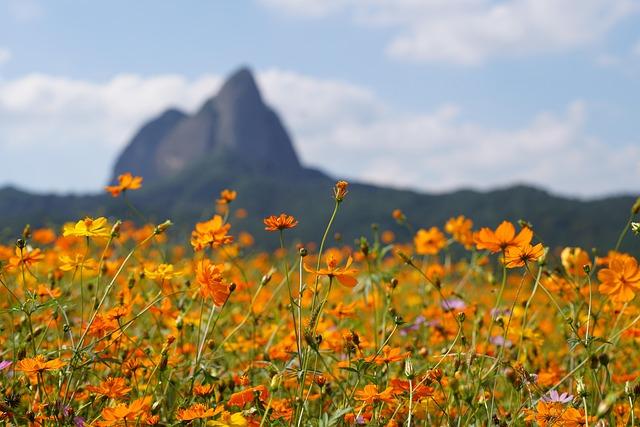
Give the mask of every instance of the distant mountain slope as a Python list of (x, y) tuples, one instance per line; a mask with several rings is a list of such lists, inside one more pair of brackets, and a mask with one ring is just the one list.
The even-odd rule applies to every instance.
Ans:
[[(129, 195), (131, 201), (154, 222), (170, 218), (178, 225), (172, 235), (178, 239), (186, 239), (194, 223), (211, 215), (218, 192), (224, 188), (235, 188), (240, 195), (234, 205), (249, 210), (247, 219), (233, 221), (233, 231), (243, 229), (253, 233), (259, 244), (272, 243), (273, 238), (263, 231), (262, 218), (285, 211), (299, 218), (300, 223), (294, 233), (301, 241), (319, 241), (332, 207), (331, 190), (334, 180), (323, 173), (301, 165), (286, 130), (275, 112), (264, 103), (250, 71), (242, 68), (230, 77), (216, 96), (206, 101), (199, 111), (191, 116), (172, 108), (144, 125), (123, 151), (116, 163), (112, 180), (127, 170), (145, 178), (143, 189)], [(451, 216), (463, 214), (474, 219), (477, 226), (496, 226), (502, 219), (531, 221), (546, 244), (609, 248), (613, 245), (626, 221), (630, 207), (635, 200), (631, 197), (614, 197), (588, 201), (558, 197), (536, 188), (520, 186), (485, 192), (463, 191), (434, 195), (354, 183), (335, 223), (335, 231), (343, 234), (345, 242), (370, 232), (371, 222), (386, 228), (395, 226), (390, 214), (394, 208), (402, 209), (416, 226), (442, 225)], [(0, 189), (0, 238), (15, 237), (27, 222), (34, 226), (55, 225), (87, 215), (104, 215), (120, 218), (135, 218), (122, 201), (103, 194), (79, 196), (35, 195), (12, 188)]]
[(143, 127), (117, 160), (112, 181), (121, 173), (130, 172), (144, 176), (148, 183), (172, 176), (190, 167), (204, 157), (229, 154), (241, 155), (251, 164), (265, 173), (287, 173), (293, 175), (304, 173), (290, 138), (276, 113), (264, 103), (251, 72), (245, 67), (234, 73), (224, 84), (217, 95), (207, 100), (196, 114), (186, 115), (176, 110), (169, 110)]

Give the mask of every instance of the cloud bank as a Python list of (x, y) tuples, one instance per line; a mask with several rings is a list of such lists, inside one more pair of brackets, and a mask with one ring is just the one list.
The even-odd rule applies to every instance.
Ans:
[[(335, 176), (430, 191), (443, 191), (464, 187), (485, 189), (520, 182), (536, 184), (560, 193), (588, 196), (635, 191), (640, 172), (640, 145), (631, 143), (608, 144), (588, 134), (584, 125), (589, 117), (589, 106), (578, 99), (569, 103), (563, 112), (542, 111), (519, 128), (503, 129), (490, 127), (468, 120), (458, 105), (443, 105), (433, 111), (411, 112), (391, 109), (369, 89), (348, 82), (318, 78), (284, 70), (273, 69), (259, 72), (257, 78), (266, 100), (279, 112), (292, 135), (304, 163), (322, 168)], [(11, 183), (41, 191), (98, 191), (107, 179), (115, 157), (142, 123), (172, 105), (192, 112), (221, 85), (222, 78), (216, 75), (206, 75), (190, 80), (178, 75), (144, 76), (123, 73), (101, 83), (38, 74), (0, 82), (0, 183)]]
[(354, 0), (258, 0), (273, 10), (297, 17), (320, 18), (339, 14), (346, 15), (356, 24), (364, 27), (391, 30), (391, 35), (386, 47), (386, 53), (393, 58), (418, 62), (437, 62), (461, 65), (477, 65), (494, 58), (509, 57), (520, 57), (526, 55), (561, 52), (586, 46), (601, 39), (620, 22), (640, 10), (640, 4), (635, 0), (378, 0), (369, 1)]

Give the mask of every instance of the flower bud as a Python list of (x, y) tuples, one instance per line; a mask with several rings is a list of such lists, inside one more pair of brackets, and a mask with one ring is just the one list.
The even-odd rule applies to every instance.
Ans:
[(404, 368), (404, 372), (405, 376), (409, 379), (413, 379), (415, 374), (414, 369), (414, 368), (411, 357), (407, 357), (405, 360)]
[(167, 230), (167, 229), (173, 225), (173, 224), (170, 220), (166, 220), (166, 221), (156, 226), (155, 231), (154, 229), (154, 234), (161, 234)]
[(116, 237), (119, 233), (121, 228), (122, 222), (121, 220), (117, 220), (112, 227), (111, 231), (111, 235), (112, 237)]
[(341, 180), (335, 184), (334, 189), (334, 197), (337, 203), (341, 203), (347, 195), (348, 191), (347, 189), (349, 184), (345, 181)]

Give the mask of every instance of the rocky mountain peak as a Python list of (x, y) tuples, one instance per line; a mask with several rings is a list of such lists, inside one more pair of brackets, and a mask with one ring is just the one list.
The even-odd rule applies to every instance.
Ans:
[(196, 113), (189, 115), (174, 109), (168, 110), (144, 125), (120, 155), (114, 169), (113, 179), (127, 171), (142, 175), (147, 183), (168, 178), (196, 165), (202, 167), (204, 160), (207, 167), (215, 167), (229, 158), (241, 159), (244, 166), (260, 172), (297, 175), (305, 171), (299, 161), (290, 138), (278, 115), (263, 101), (259, 88), (249, 68), (241, 68), (230, 75), (216, 95), (206, 101)]

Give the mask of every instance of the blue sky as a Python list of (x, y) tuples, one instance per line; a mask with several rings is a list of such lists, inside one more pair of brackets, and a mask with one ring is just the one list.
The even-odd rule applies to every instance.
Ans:
[(251, 65), (266, 98), (282, 115), (305, 162), (325, 169), (337, 176), (430, 191), (446, 191), (457, 187), (494, 188), (520, 181), (540, 185), (558, 193), (585, 196), (637, 191), (640, 175), (640, 113), (637, 107), (640, 91), (640, 2), (631, 0), (286, 0), (161, 2), (0, 0), (0, 185), (11, 184), (34, 191), (96, 191), (104, 184), (116, 155), (140, 124), (172, 104), (191, 112), (218, 88), (221, 79), (240, 64)]

